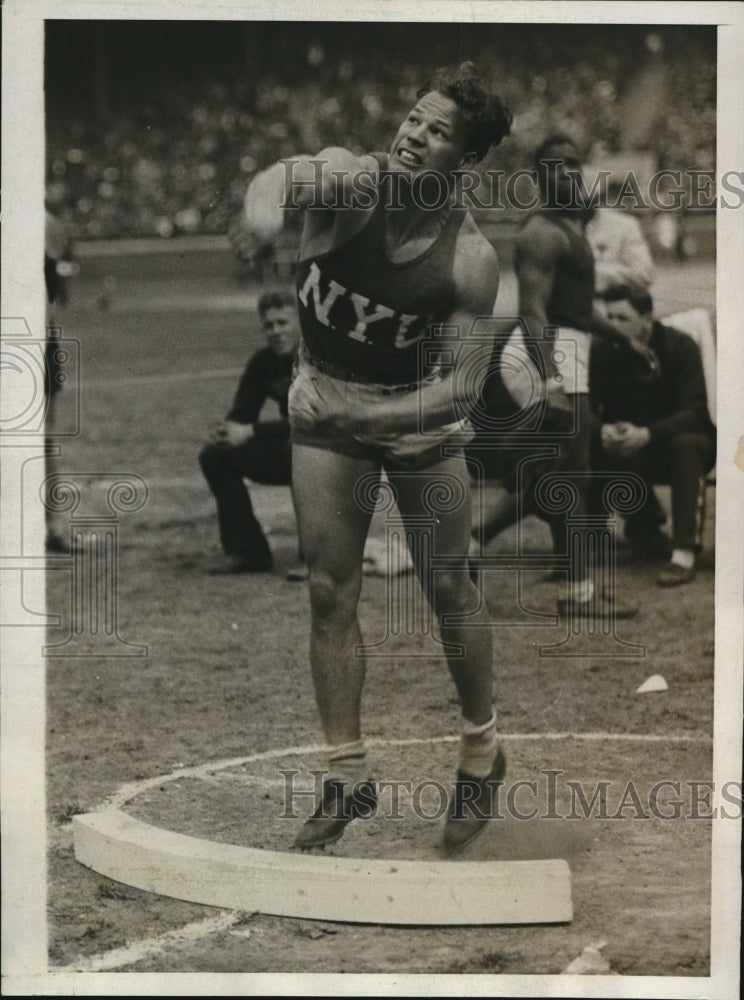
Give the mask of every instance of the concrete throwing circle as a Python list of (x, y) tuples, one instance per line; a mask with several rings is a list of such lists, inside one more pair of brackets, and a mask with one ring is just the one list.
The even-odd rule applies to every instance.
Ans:
[[(425, 925), (564, 922), (572, 919), (570, 870), (561, 853), (570, 853), (571, 845), (552, 816), (530, 857), (526, 825), (505, 814), (489, 824), (487, 833), (497, 829), (499, 845), (510, 839), (529, 856), (494, 857), (485, 834), (481, 850), (456, 859), (444, 859), (438, 847), (441, 816), (435, 808), (453, 768), (451, 744), (457, 737), (368, 741), (388, 788), (398, 783), (400, 794), (394, 809), (390, 798), (381, 817), (352, 822), (339, 845), (340, 855), (289, 853), (288, 848), (301, 821), (311, 811), (321, 746), (288, 747), (192, 767), (122, 786), (99, 810), (73, 818), (75, 858), (101, 874), (145, 891), (208, 905), (287, 916), (369, 923)], [(601, 734), (527, 734), (504, 737), (506, 745), (521, 740), (520, 761), (527, 773), (537, 774), (548, 758), (554, 767), (559, 755), (544, 753), (545, 744), (577, 740), (690, 745), (690, 738)], [(240, 846), (241, 841), (267, 843), (270, 849)], [(432, 794), (425, 800), (422, 787)]]

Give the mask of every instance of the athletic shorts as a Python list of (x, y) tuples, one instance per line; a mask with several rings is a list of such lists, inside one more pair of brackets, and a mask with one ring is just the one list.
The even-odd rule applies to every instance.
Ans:
[[(522, 329), (519, 325), (513, 331), (502, 353), (501, 360), (502, 380), (513, 399), (522, 408), (533, 406), (540, 402), (544, 391), (540, 375), (526, 348)], [(591, 337), (587, 332), (561, 326), (558, 330), (553, 347), (556, 367), (561, 378), (560, 384), (566, 394), (589, 393), (589, 364)]]
[[(319, 428), (307, 427), (308, 422), (321, 418), (327, 405), (332, 402), (334, 411), (339, 410), (339, 404), (349, 412), (351, 418), (361, 404), (365, 407), (376, 406), (384, 414), (392, 397), (403, 392), (415, 392), (421, 387), (441, 380), (441, 373), (435, 371), (421, 382), (398, 385), (353, 382), (333, 377), (313, 365), (312, 361), (301, 353), (289, 393), (289, 418), (293, 443), (320, 448), (354, 458), (380, 460), (411, 468), (421, 468), (441, 460), (441, 445), (448, 444), (463, 446), (473, 439), (474, 433), (470, 420), (465, 419), (423, 432), (416, 431), (407, 433), (330, 435)], [(295, 425), (300, 415), (304, 426), (300, 429)]]

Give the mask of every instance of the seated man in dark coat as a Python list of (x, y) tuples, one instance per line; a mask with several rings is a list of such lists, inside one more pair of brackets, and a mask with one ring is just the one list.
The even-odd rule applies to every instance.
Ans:
[[(268, 343), (251, 357), (240, 380), (231, 409), (226, 418), (216, 429), (199, 455), (200, 466), (217, 503), (220, 539), (227, 559), (210, 571), (218, 573), (268, 572), (273, 568), (273, 560), (267, 539), (255, 515), (244, 478), (266, 484), (291, 485), (291, 450), (287, 412), (287, 400), (299, 339), (299, 329), (295, 299), (292, 293), (271, 291), (263, 294), (258, 301), (259, 318)], [(279, 406), (281, 420), (259, 421), (259, 415), (267, 399), (273, 399)], [(301, 561), (288, 572), (288, 579), (305, 579), (308, 572)]]
[[(675, 586), (694, 578), (696, 557), (701, 547), (702, 528), (699, 499), (705, 476), (715, 464), (716, 432), (709, 415), (705, 382), (699, 349), (690, 336), (653, 320), (651, 295), (639, 287), (627, 285), (610, 290), (606, 296), (608, 320), (652, 349), (659, 361), (656, 373), (638, 363), (638, 355), (612, 343), (596, 341), (592, 348), (591, 385), (597, 423), (592, 446), (591, 465), (592, 471), (633, 471), (643, 478), (649, 493), (642, 507), (626, 519), (625, 535), (637, 551), (672, 556), (657, 580), (661, 586)], [(671, 485), (672, 513), (672, 541), (660, 529), (666, 518), (652, 489), (655, 482)], [(591, 511), (601, 512), (601, 476), (592, 492)]]

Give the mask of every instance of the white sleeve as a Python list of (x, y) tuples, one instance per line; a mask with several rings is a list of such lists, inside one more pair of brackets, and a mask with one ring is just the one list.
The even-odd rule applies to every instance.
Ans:
[(595, 287), (597, 292), (601, 294), (607, 291), (611, 286), (631, 281), (646, 288), (650, 287), (653, 277), (653, 260), (638, 220), (624, 215), (622, 231), (618, 240), (615, 253), (595, 261)]

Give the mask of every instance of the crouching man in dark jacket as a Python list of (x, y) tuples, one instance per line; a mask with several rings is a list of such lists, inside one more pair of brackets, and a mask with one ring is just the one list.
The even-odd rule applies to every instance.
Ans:
[[(670, 560), (657, 579), (662, 587), (686, 583), (694, 577), (696, 558), (701, 547), (704, 477), (715, 464), (716, 430), (710, 418), (700, 351), (690, 336), (654, 320), (652, 300), (648, 292), (629, 284), (611, 289), (606, 295), (608, 321), (651, 348), (659, 361), (655, 373), (638, 363), (638, 355), (613, 343), (598, 340), (592, 345), (591, 382), (594, 411), (598, 418), (593, 435), (591, 469), (598, 472), (630, 471), (640, 475), (647, 485), (648, 496), (639, 510), (626, 518), (625, 535), (638, 554), (663, 555)], [(666, 518), (653, 491), (653, 484), (668, 484), (671, 488), (672, 512), (672, 539), (660, 529)], [(590, 510), (600, 513), (602, 476), (591, 490)]]

